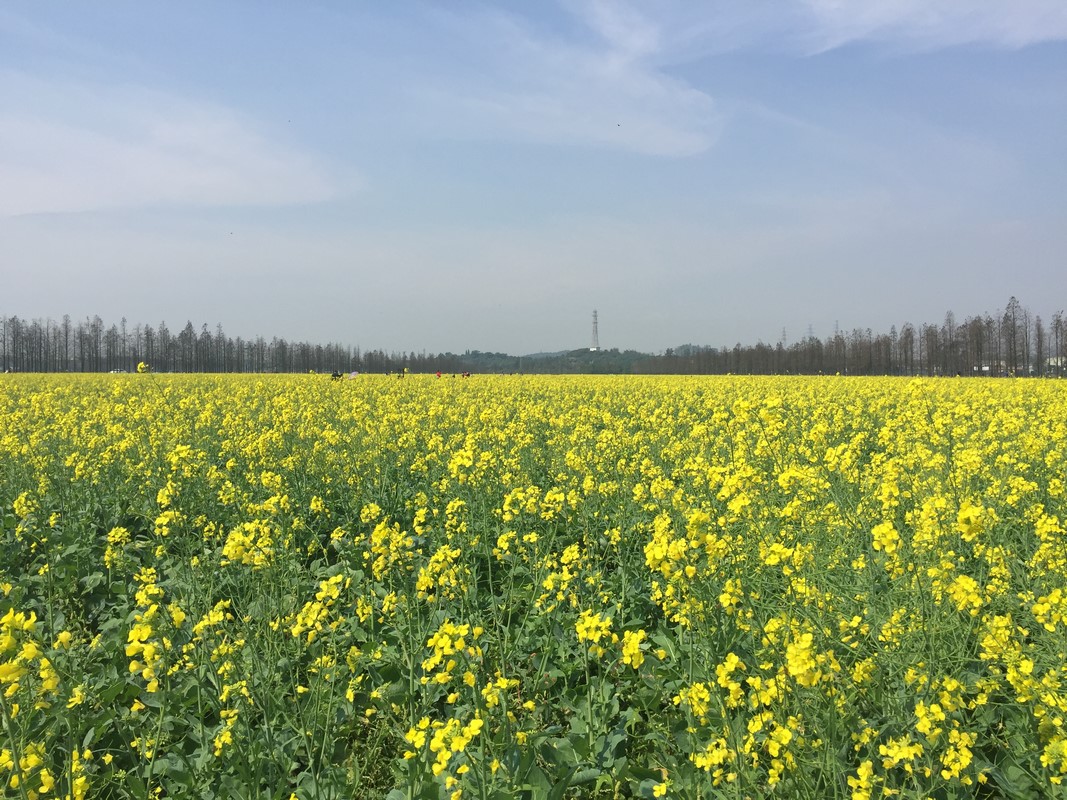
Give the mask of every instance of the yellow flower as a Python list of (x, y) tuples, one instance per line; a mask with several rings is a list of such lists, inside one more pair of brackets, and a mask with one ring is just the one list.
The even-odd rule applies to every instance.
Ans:
[(821, 679), (822, 674), (813, 651), (813, 634), (804, 632), (787, 646), (786, 655), (787, 669), (790, 675), (802, 686), (812, 687)]
[(883, 551), (888, 555), (893, 555), (900, 547), (901, 543), (901, 539), (892, 522), (884, 522), (872, 528), (871, 533), (873, 541), (873, 546), (875, 550)]
[(83, 685), (78, 685), (73, 690), (66, 706), (69, 709), (74, 707), (84, 702), (85, 697)]
[(177, 603), (173, 603), (167, 606), (171, 615), (172, 621), (175, 627), (181, 627), (187, 616), (183, 610), (179, 607)]
[(589, 610), (582, 612), (579, 619), (575, 625), (578, 641), (587, 641), (597, 644), (601, 639), (609, 634), (611, 626), (611, 619)]
[(849, 776), (847, 779), (847, 784), (852, 791), (851, 800), (871, 800), (871, 794), (873, 782), (873, 765), (871, 761), (867, 760), (860, 764), (855, 777)]
[(706, 684), (700, 682), (696, 682), (676, 695), (673, 699), (674, 704), (686, 708), (703, 723), (705, 721), (710, 707), (711, 694)]
[(14, 661), (9, 661), (0, 663), (0, 684), (7, 684), (16, 681), (27, 673), (26, 667)]
[(622, 651), (623, 655), (623, 662), (636, 670), (641, 666), (644, 661), (644, 655), (641, 649), (641, 644), (646, 638), (646, 634), (644, 630), (624, 632), (623, 637)]
[(24, 520), (40, 509), (37, 501), (27, 492), (23, 492), (17, 497), (13, 503), (12, 508), (15, 514), (19, 519)]

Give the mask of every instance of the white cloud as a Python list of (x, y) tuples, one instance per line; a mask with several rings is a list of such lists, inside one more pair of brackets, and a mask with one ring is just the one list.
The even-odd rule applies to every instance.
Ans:
[(601, 36), (614, 51), (636, 57), (657, 52), (662, 44), (658, 26), (634, 8), (611, 0), (589, 0), (571, 6), (572, 12), (584, 20), (586, 24)]
[(272, 205), (310, 202), (329, 198), (335, 191), (323, 167), (310, 157), (257, 131), (253, 124), (227, 109), (136, 87), (46, 81), (8, 72), (0, 74), (0, 93), (7, 98), (0, 114), (0, 215), (67, 212), (163, 205), (213, 206)]
[(726, 115), (712, 97), (669, 71), (672, 67), (708, 54), (770, 48), (812, 54), (860, 41), (901, 49), (935, 49), (965, 44), (1011, 48), (1067, 38), (1067, 4), (1060, 0), (1016, 0), (1011, 3), (977, 3), (971, 0), (807, 0), (693, 3), (688, 0), (650, 0), (640, 3), (617, 0), (559, 0), (565, 13), (581, 30), (554, 29), (514, 13), (483, 11), (448, 18), (447, 33), (460, 38), (464, 62), (475, 67), (461, 78), (431, 76), (417, 92), (420, 108), (449, 134), (472, 138), (503, 138), (556, 144), (604, 147), (658, 156), (687, 156), (705, 151), (717, 141)]
[(1067, 5), (1060, 0), (1014, 0), (1010, 2), (977, 2), (971, 0), (801, 0), (801, 6), (810, 18), (809, 40), (818, 49), (830, 49), (852, 41), (872, 40), (931, 49), (964, 44), (979, 44), (1011, 48), (1067, 38)]
[(1067, 4), (1059, 0), (1013, 0), (1007, 3), (982, 0), (751, 0), (744, 2), (691, 3), (686, 0), (652, 0), (641, 7), (658, 22), (662, 51), (686, 58), (705, 52), (726, 52), (753, 48), (780, 47), (788, 51), (821, 52), (855, 42), (877, 42), (892, 47), (929, 50), (968, 44), (1005, 48), (1019, 48), (1038, 43), (1067, 40)]
[(1015, 0), (1006, 3), (981, 0), (722, 0), (695, 3), (690, 0), (645, 0), (639, 4), (630, 0), (561, 0), (567, 8), (616, 50), (645, 57), (651, 62), (665, 64), (687, 61), (708, 54), (770, 48), (810, 54), (825, 51), (856, 42), (875, 42), (892, 48), (930, 50), (968, 44), (1009, 49), (1067, 39), (1067, 4), (1060, 0)]
[(593, 0), (570, 6), (575, 18), (585, 26), (584, 36), (570, 38), (541, 30), (516, 15), (486, 12), (450, 21), (452, 29), (467, 40), (465, 58), (477, 61), (480, 68), (459, 80), (431, 79), (428, 86), (417, 91), (419, 103), (450, 132), (477, 138), (503, 138), (555, 144), (605, 147), (651, 155), (684, 156), (701, 152), (713, 144), (722, 126), (713, 98), (662, 71), (655, 63), (661, 49), (658, 27), (634, 9)]

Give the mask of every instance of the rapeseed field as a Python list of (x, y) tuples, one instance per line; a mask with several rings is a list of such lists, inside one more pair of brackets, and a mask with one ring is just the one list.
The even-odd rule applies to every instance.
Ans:
[(0, 394), (0, 784), (12, 798), (562, 798), (566, 797), (797, 798), (1064, 797), (1067, 753), (1067, 394), (1057, 381), (960, 379), (535, 377), (205, 376), (3, 376)]

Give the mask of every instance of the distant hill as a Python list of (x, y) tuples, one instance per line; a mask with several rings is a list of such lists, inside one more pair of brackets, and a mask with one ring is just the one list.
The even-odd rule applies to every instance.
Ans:
[(655, 359), (652, 355), (631, 350), (621, 351), (614, 349), (592, 351), (586, 348), (567, 351), (542, 352), (517, 356), (501, 353), (474, 351), (468, 351), (462, 354), (445, 354), (446, 358), (453, 359), (459, 369), (479, 373), (581, 374), (632, 374), (637, 366)]

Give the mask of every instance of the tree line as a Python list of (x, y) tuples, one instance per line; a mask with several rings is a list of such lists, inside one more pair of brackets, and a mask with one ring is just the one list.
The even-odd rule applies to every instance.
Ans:
[(141, 361), (162, 372), (262, 373), (267, 372), (529, 372), (542, 373), (797, 374), (1017, 376), (1061, 376), (1067, 373), (1067, 331), (1063, 311), (1056, 312), (1048, 323), (1011, 297), (1004, 310), (958, 320), (950, 310), (940, 324), (893, 326), (888, 333), (875, 333), (869, 328), (836, 333), (823, 339), (810, 335), (797, 342), (720, 347), (684, 345), (657, 355), (615, 350), (576, 350), (558, 354), (522, 357), (475, 351), (433, 354), (368, 350), (337, 343), (291, 342), (279, 337), (246, 339), (226, 335), (220, 323), (212, 332), (205, 323), (198, 331), (190, 321), (176, 334), (163, 321), (157, 326), (122, 322), (106, 325), (99, 316), (73, 321), (68, 315), (59, 321), (0, 316), (0, 370), (26, 372), (81, 372), (134, 371)]
[(1063, 311), (1056, 312), (1048, 323), (1020, 304), (1013, 296), (1003, 311), (992, 314), (970, 316), (961, 321), (949, 310), (941, 324), (927, 323), (917, 326), (905, 322), (898, 331), (894, 325), (888, 333), (875, 333), (870, 329), (855, 329), (847, 333), (839, 331), (822, 340), (811, 335), (789, 346), (763, 344), (722, 348), (685, 346), (666, 353), (662, 359), (672, 363), (661, 371), (686, 373), (817, 374), (960, 376), (1061, 376), (1067, 373), (1067, 326)]
[(137, 324), (131, 326), (125, 318), (109, 326), (98, 316), (74, 321), (66, 314), (61, 321), (0, 317), (0, 367), (5, 371), (28, 372), (86, 372), (135, 371), (139, 363), (144, 362), (157, 372), (235, 373), (364, 371), (383, 372), (416, 365), (421, 372), (453, 364), (443, 357), (369, 350), (337, 343), (321, 344), (303, 341), (292, 342), (280, 337), (241, 338), (226, 335), (220, 323), (212, 332), (205, 323), (197, 330), (190, 321), (179, 331), (173, 332), (164, 321), (157, 326)]

